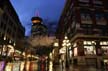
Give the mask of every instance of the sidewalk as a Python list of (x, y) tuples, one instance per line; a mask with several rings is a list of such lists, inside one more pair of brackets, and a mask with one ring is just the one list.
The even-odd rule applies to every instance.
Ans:
[(55, 68), (54, 66), (53, 71), (107, 71), (107, 68), (106, 70), (104, 69), (97, 69), (93, 67), (81, 66), (72, 66), (71, 64), (69, 68), (62, 67), (61, 63), (60, 65), (55, 65)]

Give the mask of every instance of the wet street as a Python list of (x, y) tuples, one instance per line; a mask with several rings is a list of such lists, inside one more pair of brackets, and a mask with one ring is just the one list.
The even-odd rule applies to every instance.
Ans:
[[(65, 63), (61, 63), (54, 65), (52, 61), (47, 62), (46, 60), (45, 62), (39, 61), (25, 61), (27, 62), (23, 61), (17, 61), (15, 62), (10, 62), (6, 63), (6, 64), (5, 66), (5, 62), (0, 62), (1, 68), (0, 66), (0, 71), (104, 71), (108, 71), (108, 65), (107, 68), (105, 67), (101, 69), (99, 69), (92, 67), (88, 66), (90, 67), (86, 66), (74, 66), (71, 64), (70, 63), (68, 68), (67, 69)], [(4, 67), (4, 70), (3, 69)]]
[[(107, 71), (108, 70), (108, 66), (107, 68), (105, 67), (102, 69), (98, 69), (93, 67), (83, 66), (73, 66), (71, 63), (68, 68), (66, 68), (64, 62), (63, 64), (61, 63), (58, 65), (53, 65), (53, 64), (50, 60), (49, 67), (48, 69), (50, 69), (45, 71)], [(40, 71), (42, 71), (41, 69)]]
[(74, 66), (70, 65), (69, 68), (62, 67), (62, 65), (56, 65), (55, 69), (54, 67), (53, 70), (54, 71), (107, 71), (108, 69), (108, 68), (106, 69), (107, 68), (99, 69), (93, 67), (81, 66)]

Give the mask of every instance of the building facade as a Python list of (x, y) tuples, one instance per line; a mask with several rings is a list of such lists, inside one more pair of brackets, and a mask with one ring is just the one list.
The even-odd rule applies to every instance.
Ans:
[[(7, 49), (12, 49), (12, 51), (13, 53), (13, 49), (19, 49), (23, 46), (20, 47), (18, 45), (20, 44), (17, 44), (21, 41), (20, 40), (24, 38), (25, 30), (25, 29), (21, 24), (19, 18), (14, 9), (12, 5), (9, 0), (0, 0), (1, 1), (0, 4), (0, 54), (5, 56), (9, 56), (7, 55), (12, 54), (10, 53), (12, 52)], [(8, 47), (10, 48), (7, 48)]]
[[(108, 29), (108, 4), (107, 6), (108, 1), (106, 0), (68, 0), (66, 3), (65, 7), (62, 14), (59, 22), (58, 31), (59, 31), (57, 36), (67, 35), (71, 41), (72, 45), (73, 57), (73, 63), (79, 65), (83, 65), (94, 66), (99, 68), (102, 67), (102, 63), (104, 63), (108, 62)], [(61, 44), (63, 39), (64, 38), (60, 38)], [(62, 35), (59, 34), (63, 33), (62, 34)], [(63, 28), (60, 28), (61, 27)]]

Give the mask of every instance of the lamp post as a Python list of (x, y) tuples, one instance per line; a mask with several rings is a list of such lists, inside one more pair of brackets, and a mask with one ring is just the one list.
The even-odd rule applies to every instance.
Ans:
[(69, 50), (68, 49), (71, 44), (69, 41), (68, 37), (66, 35), (63, 41), (63, 44), (62, 45), (64, 49), (65, 47), (66, 53), (65, 57), (66, 59), (65, 63), (66, 67), (69, 67), (69, 57), (68, 59), (69, 55)]

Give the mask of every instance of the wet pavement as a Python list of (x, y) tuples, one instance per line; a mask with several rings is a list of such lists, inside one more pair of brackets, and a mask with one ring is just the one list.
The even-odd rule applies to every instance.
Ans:
[[(7, 64), (4, 71), (103, 71), (108, 71), (108, 67), (106, 70), (105, 66), (103, 69), (99, 69), (92, 67), (88, 66), (90, 67), (86, 66), (73, 66), (71, 63), (67, 69), (65, 63), (59, 63), (58, 65), (54, 65), (52, 61), (51, 61), (47, 64), (48, 63), (44, 63), (33, 61), (31, 63), (29, 62), (26, 63), (26, 65), (24, 65), (24, 62), (20, 62), (8, 63)], [(1, 71), (2, 71), (4, 70), (0, 70)]]
[(53, 71), (108, 71), (108, 68), (106, 69), (107, 68), (99, 69), (93, 67), (81, 66), (74, 66), (70, 65), (69, 68), (62, 67), (62, 65), (56, 65), (53, 69)]

